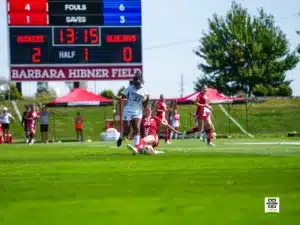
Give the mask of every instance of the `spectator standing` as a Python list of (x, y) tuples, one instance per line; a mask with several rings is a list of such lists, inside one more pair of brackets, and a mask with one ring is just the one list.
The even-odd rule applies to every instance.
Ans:
[(48, 138), (49, 122), (49, 112), (48, 112), (46, 107), (44, 106), (43, 105), (41, 112), (39, 113), (40, 119), (39, 117), (40, 121), (40, 130), (41, 134), (42, 142), (47, 144), (48, 142)]
[[(173, 115), (171, 117), (171, 124), (174, 129), (178, 131), (180, 126), (180, 116), (178, 112), (178, 109), (175, 109)], [(173, 134), (174, 135), (174, 139), (177, 139), (178, 138), (178, 134), (176, 132), (172, 131), (171, 130), (170, 139), (172, 139), (173, 138)]]
[(80, 141), (83, 142), (83, 126), (84, 120), (80, 113), (81, 112), (78, 112), (75, 118), (75, 128), (77, 137), (77, 141), (80, 142)]
[(8, 111), (7, 107), (4, 107), (3, 110), (2, 114), (0, 116), (0, 120), (2, 124), (3, 135), (4, 137), (4, 142), (7, 143), (9, 142), (10, 127), (10, 123), (11, 119), (14, 120), (16, 119), (8, 112)]
[(28, 112), (28, 105), (25, 105), (24, 107), (24, 111), (22, 117), (21, 125), (24, 129), (24, 142), (27, 143), (28, 143), (28, 139), (29, 131), (27, 124), (26, 116)]

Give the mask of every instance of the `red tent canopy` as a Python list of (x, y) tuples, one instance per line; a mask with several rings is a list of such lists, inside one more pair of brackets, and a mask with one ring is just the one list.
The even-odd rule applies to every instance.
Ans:
[[(215, 89), (211, 88), (208, 88), (206, 94), (208, 97), (210, 104), (235, 103), (240, 103), (245, 102), (245, 100), (244, 98), (240, 98), (230, 97), (224, 95), (220, 93)], [(189, 104), (195, 102), (196, 99), (200, 92), (195, 92), (197, 93), (194, 93), (182, 98), (179, 98), (177, 101), (178, 104)]]
[(51, 101), (46, 105), (49, 107), (57, 107), (78, 106), (95, 106), (106, 105), (110, 105), (112, 104), (112, 100), (93, 93), (81, 88), (77, 88), (73, 89), (71, 93), (70, 93), (65, 96), (55, 99)]

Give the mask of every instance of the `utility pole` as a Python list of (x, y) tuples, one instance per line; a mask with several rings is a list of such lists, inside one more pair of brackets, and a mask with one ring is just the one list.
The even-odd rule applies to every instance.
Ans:
[(180, 90), (180, 97), (182, 98), (184, 94), (184, 85), (183, 74), (181, 74)]
[[(296, 32), (299, 36), (300, 34), (300, 30), (296, 30)], [(299, 20), (300, 18), (300, 12), (298, 12)]]

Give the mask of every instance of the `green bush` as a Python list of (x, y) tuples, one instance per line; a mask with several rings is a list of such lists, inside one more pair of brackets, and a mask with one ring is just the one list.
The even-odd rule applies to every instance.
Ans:
[(274, 87), (270, 85), (268, 85), (266, 86), (267, 92), (267, 96), (278, 96), (278, 88)]
[(13, 84), (10, 84), (10, 91), (5, 92), (2, 98), (4, 98), (4, 100), (21, 100), (23, 99), (22, 94), (18, 91), (17, 87)]
[(43, 87), (44, 88), (40, 88), (37, 90), (36, 97), (36, 102), (42, 104), (46, 103), (51, 100), (56, 98), (56, 93), (54, 89), (53, 88), (49, 88)]
[(102, 96), (109, 99), (115, 98), (113, 97), (115, 96), (112, 90), (104, 89), (106, 90), (104, 90), (99, 94)]
[(256, 85), (253, 90), (253, 94), (257, 97), (268, 96), (281, 96), (285, 97), (288, 96), (292, 96), (292, 89), (286, 84), (282, 84), (277, 87), (274, 87), (270, 85), (264, 86), (266, 85)]
[(279, 95), (277, 96), (292, 96), (293, 92), (291, 88), (290, 86), (289, 88), (289, 86), (285, 84), (280, 84), (282, 85), (279, 85), (277, 94)]
[(262, 85), (256, 85), (253, 89), (253, 94), (257, 97), (267, 96), (269, 92), (268, 88), (266, 86)]

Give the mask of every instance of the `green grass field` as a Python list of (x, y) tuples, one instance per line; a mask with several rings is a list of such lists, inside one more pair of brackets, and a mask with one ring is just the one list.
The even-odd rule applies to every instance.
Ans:
[[(150, 225), (166, 224), (175, 225), (207, 224), (216, 225), (263, 225), (267, 224), (280, 225), (295, 225), (300, 223), (300, 145), (266, 144), (243, 144), (244, 140), (217, 140), (218, 147), (210, 148), (196, 140), (179, 140), (170, 145), (160, 144), (160, 150), (164, 150), (167, 154), (150, 156), (142, 155), (133, 157), (125, 147), (117, 149), (113, 143), (98, 142), (86, 143), (65, 143), (44, 145), (38, 144), (31, 146), (17, 144), (0, 146), (0, 224), (11, 225), (78, 225), (111, 224)], [(264, 214), (264, 200), (265, 196), (274, 197), (280, 197), (280, 214)]]

